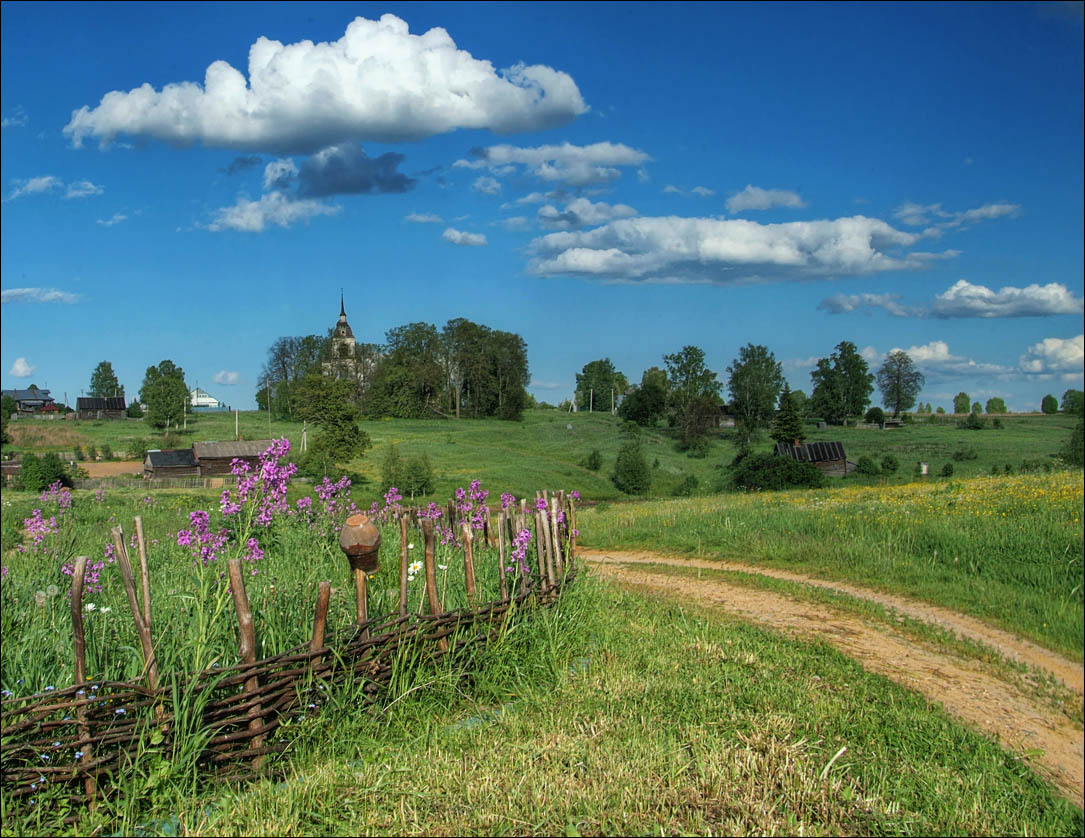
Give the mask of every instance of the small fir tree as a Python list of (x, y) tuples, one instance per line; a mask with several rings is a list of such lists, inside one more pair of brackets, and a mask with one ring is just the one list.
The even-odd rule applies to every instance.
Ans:
[(789, 386), (785, 384), (779, 400), (779, 409), (772, 426), (771, 437), (778, 442), (791, 443), (800, 443), (806, 438), (802, 419), (792, 397)]

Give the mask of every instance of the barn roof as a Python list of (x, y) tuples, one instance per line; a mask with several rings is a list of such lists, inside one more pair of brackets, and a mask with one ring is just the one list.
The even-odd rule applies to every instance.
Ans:
[(124, 397), (77, 397), (77, 410), (126, 410), (126, 402)]
[(54, 401), (50, 394), (50, 390), (38, 388), (39, 389), (9, 389), (1, 391), (3, 396), (9, 396), (13, 398), (17, 401), (32, 401), (36, 400), (47, 401)]
[(196, 462), (191, 449), (169, 449), (165, 450), (152, 450), (147, 452), (147, 457), (152, 468), (177, 467), (181, 466), (196, 467)]
[(274, 440), (265, 440), (213, 442), (198, 442), (193, 444), (193, 451), (197, 460), (223, 458), (240, 458), (257, 457), (269, 448)]
[(782, 442), (778, 442), (774, 450), (775, 454), (789, 457), (800, 462), (808, 462), (812, 463), (847, 459), (842, 442), (818, 442), (796, 445)]

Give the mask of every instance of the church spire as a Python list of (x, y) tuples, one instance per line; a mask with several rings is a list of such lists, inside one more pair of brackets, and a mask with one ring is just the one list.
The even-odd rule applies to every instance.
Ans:
[(345, 299), (343, 294), (343, 290), (341, 287), (341, 308), (340, 319), (346, 319), (345, 308)]

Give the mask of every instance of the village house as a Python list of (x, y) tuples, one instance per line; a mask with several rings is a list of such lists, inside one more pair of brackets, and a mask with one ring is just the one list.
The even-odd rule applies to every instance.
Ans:
[(45, 412), (56, 412), (55, 401), (51, 396), (49, 389), (40, 389), (33, 385), (27, 389), (7, 389), (0, 391), (0, 395), (13, 398), (16, 403), (18, 413), (27, 415)]
[(196, 476), (200, 474), (199, 467), (191, 449), (169, 449), (165, 450), (152, 450), (147, 452), (144, 463), (144, 478), (151, 478)]
[(775, 445), (774, 453), (779, 456), (785, 456), (797, 461), (810, 463), (827, 476), (845, 477), (847, 473), (855, 472), (856, 465), (847, 461), (843, 444), (839, 442), (817, 442), (802, 444), (779, 442)]
[(78, 419), (101, 420), (124, 420), (127, 416), (127, 405), (124, 397), (77, 397), (76, 412)]

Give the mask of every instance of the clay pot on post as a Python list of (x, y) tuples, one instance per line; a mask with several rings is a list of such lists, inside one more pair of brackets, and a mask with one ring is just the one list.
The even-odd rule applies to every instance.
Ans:
[(346, 556), (351, 568), (354, 581), (356, 600), (356, 621), (360, 625), (368, 621), (367, 591), (367, 582), (368, 574), (376, 572), (379, 568), (379, 553), (381, 541), (380, 530), (366, 515), (359, 513), (346, 518), (340, 537), (340, 546)]

